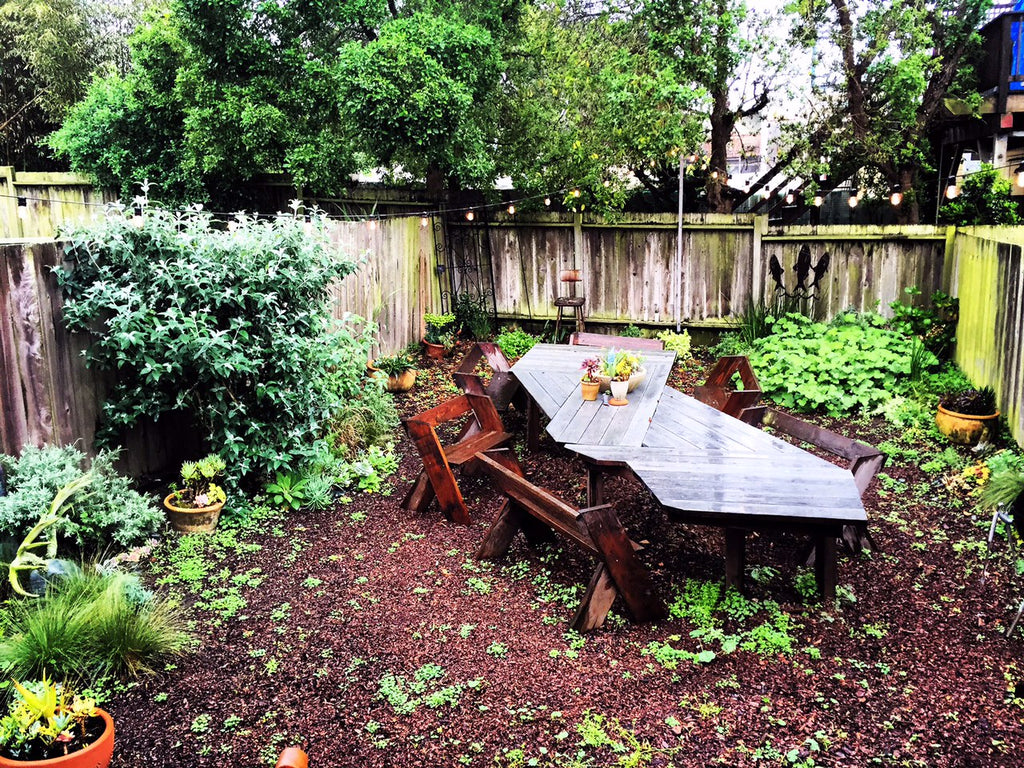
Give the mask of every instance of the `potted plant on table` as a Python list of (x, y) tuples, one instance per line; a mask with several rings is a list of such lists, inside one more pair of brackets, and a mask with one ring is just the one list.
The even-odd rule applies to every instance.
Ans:
[(996, 405), (995, 392), (990, 386), (982, 389), (971, 389), (945, 395), (940, 400), (937, 411), (936, 422), (939, 431), (953, 442), (968, 445), (973, 445), (989, 437), (999, 415)]
[(170, 522), (176, 530), (188, 533), (213, 531), (217, 525), (220, 513), (226, 500), (226, 495), (222, 487), (215, 482), (223, 473), (226, 467), (225, 461), (213, 453), (203, 459), (195, 462), (185, 461), (181, 467), (181, 479), (184, 487), (178, 488), (176, 484), (172, 484), (172, 492), (163, 500)]
[(427, 356), (433, 359), (442, 359), (446, 351), (453, 347), (455, 336), (454, 331), (455, 315), (450, 313), (443, 314), (425, 313), (424, 318), (426, 326), (426, 332), (423, 342), (426, 350)]
[(376, 369), (387, 375), (386, 389), (391, 392), (408, 392), (414, 386), (416, 377), (416, 364), (413, 358), (404, 352), (389, 356), (383, 356), (377, 359), (374, 364)]
[(604, 390), (606, 388), (612, 391), (612, 399), (608, 402), (615, 405), (626, 405), (626, 393), (633, 391), (644, 379), (646, 372), (642, 365), (644, 359), (637, 354), (624, 350), (611, 349), (600, 356), (600, 372), (598, 376)]
[(44, 677), (40, 682), (13, 683), (14, 690), (7, 715), (0, 720), (0, 768), (27, 768), (33, 766), (52, 768), (107, 768), (111, 761), (114, 744), (114, 724), (108, 713), (95, 706), (95, 701), (75, 694), (68, 686), (49, 681)]
[(588, 401), (595, 401), (600, 390), (601, 382), (597, 377), (601, 366), (600, 361), (596, 358), (589, 358), (584, 360), (581, 366), (583, 373), (581, 380), (581, 391), (583, 400)]

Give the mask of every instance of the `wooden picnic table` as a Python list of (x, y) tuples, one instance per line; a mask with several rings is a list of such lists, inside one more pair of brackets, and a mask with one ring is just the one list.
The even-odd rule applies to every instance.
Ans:
[(602, 504), (604, 475), (626, 472), (640, 480), (663, 508), (679, 521), (720, 526), (726, 529), (726, 580), (729, 585), (743, 587), (746, 533), (750, 530), (785, 530), (812, 536), (816, 549), (816, 576), (824, 596), (834, 599), (836, 583), (836, 541), (845, 525), (865, 526), (867, 519), (854, 476), (848, 471), (666, 386), (671, 353), (650, 353), (648, 380), (630, 396), (633, 412), (615, 413), (619, 408), (597, 404), (582, 404), (578, 390), (579, 364), (588, 353), (547, 344), (530, 359), (530, 352), (511, 369), (535, 403), (551, 420), (547, 429), (553, 438), (581, 456), (588, 464), (588, 504)]

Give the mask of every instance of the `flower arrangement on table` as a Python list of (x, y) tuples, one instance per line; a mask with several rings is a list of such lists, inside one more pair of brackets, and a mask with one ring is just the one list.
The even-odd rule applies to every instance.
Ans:
[(642, 368), (643, 357), (627, 351), (612, 349), (603, 354), (600, 360), (601, 374), (615, 381), (627, 381)]

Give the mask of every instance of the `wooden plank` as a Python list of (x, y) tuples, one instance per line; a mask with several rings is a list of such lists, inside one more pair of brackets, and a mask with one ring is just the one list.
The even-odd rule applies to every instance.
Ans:
[(726, 575), (726, 586), (742, 592), (744, 588), (745, 567), (746, 561), (745, 553), (746, 531), (742, 529), (728, 526), (725, 530), (725, 553)]
[(636, 555), (631, 543), (614, 510), (608, 505), (581, 510), (580, 515), (603, 558), (604, 564), (634, 619), (639, 622), (660, 620), (666, 617), (667, 612), (655, 588), (649, 572)]
[(664, 342), (658, 339), (654, 339), (601, 334), (599, 333), (575, 332), (569, 336), (569, 346), (583, 346), (632, 350), (664, 350)]
[(431, 425), (416, 419), (411, 419), (405, 423), (410, 436), (414, 442), (423, 461), (424, 471), (428, 477), (442, 512), (454, 522), (462, 524), (469, 524), (471, 520), (462, 495), (443, 450)]
[(592, 575), (580, 604), (570, 624), (572, 630), (582, 633), (602, 627), (618, 593), (608, 570), (604, 563), (600, 563)]
[(500, 558), (506, 554), (517, 532), (521, 529), (525, 513), (520, 506), (505, 502), (501, 507), (475, 554), (477, 560), (487, 560)]

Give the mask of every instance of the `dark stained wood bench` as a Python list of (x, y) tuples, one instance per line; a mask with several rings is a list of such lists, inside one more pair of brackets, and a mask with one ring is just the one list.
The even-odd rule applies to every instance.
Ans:
[(614, 509), (609, 504), (577, 510), (546, 490), (530, 483), (508, 451), (492, 451), (477, 456), (481, 468), (508, 498), (493, 522), (477, 553), (478, 559), (494, 559), (506, 554), (516, 533), (521, 530), (528, 533), (527, 524), (532, 517), (598, 558), (598, 564), (589, 581), (586, 591), (572, 622), (572, 629), (583, 632), (602, 626), (617, 595), (621, 595), (633, 619), (638, 622), (660, 620), (667, 616), (665, 607), (655, 590), (649, 573), (635, 553), (641, 548), (629, 538)]
[[(423, 460), (424, 468), (403, 501), (403, 508), (423, 513), (435, 496), (443, 513), (456, 523), (470, 524), (469, 513), (451, 467), (460, 467), (464, 473), (471, 473), (475, 468), (477, 453), (507, 444), (512, 436), (506, 432), (491, 399), (487, 395), (467, 393), (403, 421), (405, 428)], [(443, 445), (436, 429), (443, 424), (465, 417), (470, 416), (463, 426), (455, 443)]]
[[(709, 372), (704, 385), (695, 387), (693, 396), (698, 400), (738, 419), (743, 409), (755, 406), (761, 397), (762, 390), (746, 356), (726, 356), (719, 359)], [(744, 389), (736, 389), (733, 385), (733, 378), (738, 373)]]
[(569, 336), (569, 344), (575, 346), (588, 346), (635, 350), (664, 350), (664, 342), (658, 339), (653, 339), (634, 337), (630, 337), (583, 332), (575, 332)]
[[(526, 399), (518, 381), (511, 372), (511, 365), (497, 344), (480, 342), (473, 345), (453, 375), (456, 384), (463, 392), (489, 396), (498, 411), (506, 411), (510, 403), (515, 402), (517, 408), (525, 408)], [(489, 382), (484, 384), (482, 377), (475, 372), (481, 361), (485, 361), (493, 373)]]

